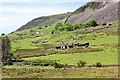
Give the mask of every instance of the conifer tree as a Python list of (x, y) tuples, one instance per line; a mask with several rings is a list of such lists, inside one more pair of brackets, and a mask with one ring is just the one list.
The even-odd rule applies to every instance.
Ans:
[(12, 62), (13, 54), (11, 52), (11, 43), (10, 39), (6, 36), (4, 36), (6, 35), (2, 36), (1, 40), (2, 38), (2, 45), (1, 43), (2, 51), (2, 61), (3, 65), (12, 65), (13, 63)]

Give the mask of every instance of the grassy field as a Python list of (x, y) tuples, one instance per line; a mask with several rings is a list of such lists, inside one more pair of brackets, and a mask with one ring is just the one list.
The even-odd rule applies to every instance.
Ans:
[[(51, 34), (51, 30), (52, 32), (54, 29), (54, 25), (47, 27), (48, 28), (42, 27), (42, 29), (36, 28), (27, 30), (20, 32), (15, 32), (11, 34), (8, 35), (12, 41), (12, 51), (17, 58), (24, 60), (24, 62), (40, 62), (41, 64), (41, 61), (56, 61), (62, 64), (75, 65), (75, 67), (80, 60), (87, 62), (86, 63), (88, 64), (85, 65), (93, 65), (97, 63), (95, 62), (99, 62), (102, 64), (118, 64), (118, 46), (119, 48), (118, 41), (118, 28), (116, 23), (113, 24), (113, 25), (106, 28), (105, 26), (98, 26), (98, 29), (95, 30), (92, 28), (81, 29), (73, 31), (64, 31), (62, 32), (56, 31), (55, 34)], [(98, 77), (102, 78), (107, 77), (109, 78), (114, 77), (114, 78), (118, 76), (117, 74), (118, 72), (118, 67), (116, 66), (102, 67), (90, 67), (76, 68), (74, 67), (57, 69), (51, 66), (46, 67), (36, 66), (18, 66), (12, 65), (14, 66), (3, 66), (3, 77), (6, 78), (10, 77), (13, 78), (17, 77), (22, 78), (29, 78), (27, 77), (36, 78), (46, 78), (44, 77), (53, 78), (68, 78), (66, 77), (73, 78), (94, 78)], [(63, 41), (70, 44), (73, 42), (76, 43), (84, 43), (89, 42), (90, 44), (89, 48), (81, 47), (71, 49), (63, 50), (51, 50), (51, 48), (55, 48), (57, 46), (61, 45), (62, 41)], [(29, 44), (34, 41), (38, 41), (38, 43), (34, 44)], [(44, 43), (40, 43), (45, 40), (47, 40), (48, 41)], [(38, 32), (41, 34), (37, 34), (33, 32)]]
[(39, 62), (39, 60), (50, 60), (54, 61), (55, 60), (59, 62), (59, 63), (73, 65), (77, 65), (77, 64), (80, 60), (85, 61), (86, 61), (88, 65), (91, 65), (96, 63), (97, 62), (101, 62), (103, 64), (118, 64), (118, 56), (117, 49), (106, 49), (106, 50), (99, 52), (95, 52), (83, 53), (79, 53), (65, 54), (55, 54), (47, 56), (34, 57), (28, 58), (24, 58), (21, 60), (32, 62)]
[(3, 66), (3, 77), (6, 78), (117, 78), (118, 76), (118, 67), (112, 67), (114, 66), (108, 67), (99, 67), (101, 68), (92, 67), (76, 68), (72, 67), (74, 68), (66, 68), (56, 69), (53, 67), (30, 67), (26, 66), (28, 67), (14, 66)]
[[(71, 64), (75, 65), (81, 60), (86, 61), (88, 65), (93, 64), (95, 64), (97, 62), (101, 62), (103, 64), (117, 64), (118, 62), (118, 52), (117, 54), (118, 50), (117, 48), (118, 40), (118, 35), (106, 35), (110, 30), (108, 29), (112, 29), (114, 28), (109, 28), (104, 31), (107, 31), (106, 34), (103, 30), (103, 32), (98, 32), (100, 33), (94, 32), (93, 32), (85, 34), (84, 33), (82, 34), (74, 35), (77, 33), (75, 32), (67, 32), (63, 34), (61, 34), (58, 36), (54, 36), (54, 37), (50, 39), (48, 43), (51, 43), (59, 40), (68, 38), (69, 40), (67, 40), (68, 42), (68, 44), (71, 36), (80, 36), (81, 38), (83, 37), (85, 38), (76, 40), (76, 43), (79, 42), (83, 43), (88, 42), (90, 43), (90, 48), (91, 48), (95, 49), (93, 48), (103, 49), (103, 51), (97, 51), (99, 52), (94, 51), (90, 52), (85, 52), (89, 49), (83, 49), (83, 51), (78, 50), (77, 52), (71, 53), (69, 49), (67, 51), (66, 49), (66, 54), (59, 54), (59, 52), (57, 52), (57, 54), (50, 55), (46, 56), (33, 57), (27, 58), (23, 58), (24, 61), (35, 62), (39, 62), (39, 60), (50, 60), (55, 61), (53, 60), (59, 61), (59, 63), (67, 64)], [(94, 34), (95, 33), (97, 34)], [(74, 49), (73, 50), (74, 52)]]

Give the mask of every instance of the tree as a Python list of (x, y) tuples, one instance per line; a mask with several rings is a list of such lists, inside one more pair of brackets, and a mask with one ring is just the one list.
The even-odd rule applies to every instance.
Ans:
[(73, 26), (72, 25), (67, 23), (66, 26), (66, 30), (69, 31), (73, 31)]
[(87, 23), (83, 23), (85, 24), (82, 24), (82, 28), (86, 28), (91, 26)]
[(81, 24), (83, 23), (79, 24), (79, 28), (81, 29), (84, 28), (83, 24)]
[(74, 24), (73, 26), (74, 30), (80, 29), (79, 25), (78, 24)]
[(64, 31), (65, 30), (65, 26), (61, 26), (57, 29), (60, 31)]
[(55, 24), (55, 30), (58, 30), (60, 26), (64, 26), (62, 24), (62, 22), (59, 22)]
[(13, 54), (11, 52), (11, 43), (10, 39), (6, 36), (2, 36), (2, 46), (1, 44), (2, 48), (2, 61), (3, 65), (9, 65), (14, 64), (12, 62)]
[(97, 22), (93, 19), (91, 19), (87, 22), (88, 26), (92, 26), (93, 27), (97, 26)]

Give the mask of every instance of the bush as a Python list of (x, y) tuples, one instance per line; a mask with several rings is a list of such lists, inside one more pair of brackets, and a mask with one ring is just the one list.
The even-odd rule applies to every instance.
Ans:
[(30, 32), (34, 32), (36, 31), (31, 29)]
[(15, 33), (13, 32), (9, 33), (11, 34)]
[(64, 31), (65, 30), (65, 26), (61, 26), (57, 29), (60, 31)]
[(69, 66), (70, 65), (66, 64), (65, 63), (64, 68), (69, 67)]
[(84, 23), (83, 25), (82, 23), (82, 28), (85, 28), (90, 27), (88, 23)]
[(76, 64), (80, 67), (84, 67), (86, 64), (86, 62), (84, 61), (80, 61)]
[(102, 26), (108, 25), (104, 22), (103, 21)]
[(80, 29), (79, 25), (78, 24), (74, 24), (73, 27), (74, 30)]
[(97, 26), (97, 23), (94, 19), (90, 19), (87, 23), (88, 26), (92, 26), (93, 27)]
[(96, 62), (96, 67), (101, 67), (102, 65), (100, 62)]
[(60, 26), (63, 26), (62, 22), (59, 22), (55, 24), (55, 30), (58, 30)]
[(79, 29), (85, 28), (83, 26), (83, 24), (79, 24)]
[(47, 26), (46, 24), (45, 28), (49, 27)]
[(39, 29), (42, 29), (42, 27), (39, 27)]
[(51, 34), (54, 34), (56, 32), (53, 30), (52, 29)]
[(53, 62), (53, 66), (56, 68), (63, 68), (65, 66), (56, 62)]
[(2, 36), (6, 34), (4, 33), (1, 34)]
[(73, 26), (70, 24), (66, 24), (66, 30), (69, 31), (73, 31)]

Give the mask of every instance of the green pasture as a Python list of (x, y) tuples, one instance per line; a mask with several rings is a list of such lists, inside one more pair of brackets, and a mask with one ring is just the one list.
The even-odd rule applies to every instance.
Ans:
[(118, 62), (118, 56), (117, 49), (115, 48), (108, 48), (103, 51), (97, 52), (82, 53), (78, 53), (68, 54), (55, 54), (46, 56), (34, 57), (26, 58), (22, 58), (22, 60), (32, 62), (36, 61), (34, 62), (39, 62), (39, 60), (47, 60), (58, 61), (60, 63), (65, 64), (69, 64), (76, 65), (80, 60), (88, 62), (87, 63), (87, 65), (95, 64), (97, 62), (101, 62), (103, 64), (117, 64)]
[(16, 42), (12, 42), (12, 51), (14, 51), (18, 49), (35, 49), (40, 47), (30, 44), (32, 41), (35, 41), (46, 37), (37, 37), (35, 38), (29, 38), (21, 40), (17, 40)]

